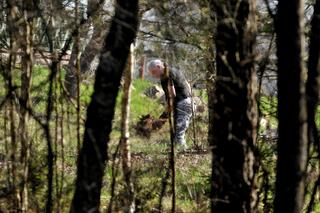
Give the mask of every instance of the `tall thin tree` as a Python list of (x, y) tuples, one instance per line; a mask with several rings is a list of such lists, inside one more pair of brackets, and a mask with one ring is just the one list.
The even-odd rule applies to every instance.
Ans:
[[(96, 59), (99, 59), (99, 54), (103, 46), (103, 42), (108, 30), (109, 23), (103, 21), (103, 18), (105, 18), (100, 10), (102, 10), (100, 6), (106, 1), (104, 0), (89, 0), (87, 6), (87, 14), (92, 16), (84, 26), (76, 33), (79, 41), (78, 44), (74, 43), (70, 59), (66, 68), (65, 85), (68, 92), (71, 97), (76, 97), (77, 89), (77, 85), (78, 77), (77, 70), (80, 71), (80, 76), (90, 73), (94, 70), (96, 70)], [(87, 36), (90, 29), (90, 23), (93, 27), (92, 35), (90, 39), (86, 45), (81, 53), (80, 52), (80, 47), (86, 39), (83, 37)], [(80, 61), (77, 62), (80, 53)]]
[(279, 0), (278, 5), (278, 10), (275, 24), (277, 37), (278, 76), (278, 111), (279, 129), (277, 169), (276, 180), (275, 213), (286, 212), (302, 212), (304, 201), (304, 189), (307, 154), (307, 113), (306, 106), (304, 77), (306, 73), (305, 65), (303, 60), (304, 54), (304, 34), (303, 11), (303, 0), (295, 0), (290, 2)]
[[(316, 0), (314, 7), (314, 12), (311, 24), (310, 40), (309, 49), (308, 73), (308, 77), (306, 85), (307, 104), (308, 120), (308, 135), (309, 147), (314, 147), (318, 154), (318, 158), (320, 158), (320, 143), (317, 126), (316, 125), (316, 113), (317, 107), (319, 103), (320, 87), (320, 0)], [(314, 184), (314, 185), (310, 200), (308, 205), (307, 212), (311, 212), (313, 207), (315, 203), (315, 199), (317, 190), (320, 184), (320, 174), (318, 174), (318, 179)], [(320, 166), (320, 161), (318, 165)]]
[(20, 113), (20, 124), (21, 150), (21, 154), (20, 161), (22, 165), (23, 170), (22, 181), (21, 198), (21, 202), (22, 212), (28, 212), (28, 185), (29, 167), (28, 162), (30, 153), (29, 152), (29, 144), (28, 127), (27, 129), (29, 119), (28, 115), (27, 110), (30, 106), (30, 93), (33, 64), (33, 20), (32, 16), (33, 8), (33, 4), (32, 0), (23, 1), (23, 35), (22, 48), (23, 52), (22, 59), (21, 89), (21, 100), (24, 106), (21, 106)]
[(215, 39), (216, 53), (216, 70), (215, 93), (210, 94), (212, 103), (208, 104), (214, 108), (210, 112), (209, 141), (213, 155), (212, 161), (211, 212), (254, 212), (256, 200), (255, 183), (255, 158), (254, 149), (256, 138), (257, 112), (256, 97), (256, 75), (254, 67), (254, 52), (256, 29), (255, 0), (233, 0), (229, 1), (219, 0), (211, 0), (211, 10), (216, 13), (217, 26)]
[(317, 147), (320, 156), (320, 143), (316, 125), (315, 120), (316, 110), (319, 103), (320, 87), (320, 0), (316, 0), (314, 7), (314, 12), (311, 24), (312, 26), (310, 36), (309, 54), (308, 69), (308, 77), (306, 87), (307, 100), (308, 122), (308, 130), (309, 144), (313, 144)]
[(16, 115), (15, 117), (16, 110), (16, 106), (15, 101), (16, 95), (14, 86), (13, 75), (14, 68), (16, 64), (16, 60), (18, 48), (18, 38), (19, 38), (18, 34), (19, 30), (17, 24), (17, 20), (19, 19), (18, 15), (19, 11), (17, 5), (17, 1), (12, 1), (6, 0), (7, 10), (7, 30), (9, 34), (10, 44), (9, 43), (10, 52), (8, 60), (6, 69), (4, 73), (6, 78), (8, 90), (8, 94), (10, 94), (9, 107), (10, 129), (11, 145), (10, 149), (11, 171), (11, 176), (12, 180), (11, 181), (14, 194), (13, 205), (19, 207), (21, 202), (19, 202), (20, 198), (18, 191), (17, 185), (17, 164), (15, 163), (17, 158), (16, 156), (17, 148), (16, 122)]
[(101, 187), (102, 187), (102, 180), (107, 158), (107, 146), (109, 141), (112, 124), (117, 93), (119, 89), (120, 81), (130, 50), (130, 45), (133, 41), (136, 35), (138, 20), (138, 0), (117, 0), (115, 12), (111, 25), (110, 30), (105, 40), (105, 46), (103, 47), (99, 65), (96, 74), (94, 90), (87, 112), (83, 145), (80, 152), (78, 160), (78, 167), (76, 184), (76, 188), (73, 199), (71, 208), (71, 212), (99, 212)]
[(121, 140), (120, 138), (121, 147), (122, 165), (124, 177), (126, 185), (126, 189), (125, 212), (130, 213), (135, 212), (134, 191), (134, 187), (132, 181), (131, 153), (130, 150), (130, 143), (129, 139), (130, 135), (129, 129), (130, 111), (131, 89), (132, 78), (134, 58), (133, 45), (131, 45), (131, 49), (130, 54), (127, 65), (127, 68), (124, 74), (124, 78), (123, 93), (121, 111)]

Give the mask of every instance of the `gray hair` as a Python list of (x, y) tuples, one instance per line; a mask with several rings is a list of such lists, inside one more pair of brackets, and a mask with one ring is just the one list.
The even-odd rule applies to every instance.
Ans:
[(150, 70), (151, 70), (157, 66), (162, 66), (163, 64), (163, 62), (159, 59), (153, 59), (155, 60), (151, 60), (148, 64), (147, 69)]

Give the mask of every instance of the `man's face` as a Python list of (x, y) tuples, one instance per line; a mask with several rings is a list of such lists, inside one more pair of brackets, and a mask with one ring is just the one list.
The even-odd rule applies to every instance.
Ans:
[(150, 70), (150, 74), (154, 77), (159, 79), (161, 77), (162, 73), (162, 67), (159, 65), (157, 65), (157, 66)]

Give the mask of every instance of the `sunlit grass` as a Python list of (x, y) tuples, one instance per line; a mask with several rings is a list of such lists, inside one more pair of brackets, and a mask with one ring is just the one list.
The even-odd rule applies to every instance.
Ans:
[[(134, 127), (140, 116), (147, 114), (157, 117), (163, 112), (164, 108), (156, 99), (151, 99), (144, 95), (144, 91), (154, 84), (146, 80), (137, 79), (133, 81), (131, 102), (130, 121), (130, 140), (132, 157), (133, 179), (136, 192), (137, 206), (141, 213), (155, 211), (159, 202), (159, 197), (161, 193), (164, 179), (169, 167), (170, 142), (169, 127), (168, 123), (159, 131), (147, 138), (137, 135)], [(53, 149), (55, 157), (54, 191), (58, 188), (63, 174), (63, 189), (61, 202), (67, 212), (73, 195), (77, 156), (76, 117), (76, 106), (67, 99), (63, 98), (61, 85), (59, 85), (59, 77), (65, 75), (62, 69), (55, 83), (53, 97), (55, 106), (52, 114), (51, 131), (53, 141)], [(176, 184), (177, 212), (209, 212), (209, 199), (211, 164), (211, 157), (210, 152), (202, 153), (183, 153), (176, 150), (175, 164), (176, 168)], [(31, 117), (28, 126), (32, 143), (32, 157), (30, 161), (30, 175), (32, 196), (31, 201), (41, 209), (45, 208), (47, 168), (46, 160), (47, 146), (43, 130)], [(112, 178), (112, 158), (120, 139), (121, 99), (123, 93), (120, 87), (109, 145), (108, 154), (109, 158), (105, 173), (101, 195), (101, 205), (104, 212), (110, 200), (110, 186)], [(34, 67), (31, 91), (31, 106), (38, 116), (45, 115), (46, 111), (49, 84), (48, 79), (49, 72), (47, 68)], [(267, 195), (269, 200), (268, 204), (272, 205), (275, 179), (276, 151), (276, 141), (268, 141), (264, 139), (259, 139), (258, 147), (262, 165), (269, 175), (270, 190)], [(193, 136), (195, 131), (197, 141), (204, 149), (208, 149), (207, 138), (207, 113), (196, 121), (195, 130), (191, 124), (187, 133), (187, 140), (190, 149), (194, 149)], [(87, 79), (82, 82), (80, 89), (81, 113), (81, 135), (83, 133), (87, 107), (90, 102), (93, 89), (93, 79)], [(260, 100), (260, 106), (261, 114), (268, 119), (272, 128), (277, 128), (276, 112), (277, 108), (277, 99), (263, 96)], [(121, 211), (124, 187), (121, 163), (117, 157), (117, 168), (115, 204), (117, 210)], [(164, 213), (171, 210), (171, 200), (170, 177), (163, 200)], [(196, 95), (202, 97), (207, 104), (207, 94), (203, 91), (195, 91)], [(56, 137), (56, 131), (60, 131), (63, 127), (64, 139)], [(320, 127), (320, 106), (318, 108), (316, 123)], [(64, 157), (61, 153), (61, 144), (64, 144)], [(15, 78), (15, 85), (20, 86), (20, 80)], [(319, 212), (320, 206), (316, 203), (315, 212)], [(5, 153), (4, 146), (0, 146), (0, 152)], [(4, 90), (0, 91), (0, 97), (4, 96)], [(4, 126), (3, 118), (0, 122), (0, 127)], [(264, 194), (260, 193), (260, 199), (263, 199)], [(61, 120), (63, 123), (62, 127), (58, 126)], [(62, 167), (62, 156), (64, 160), (64, 167)], [(4, 131), (2, 127), (0, 131), (2, 135)], [(4, 82), (1, 75), (0, 82)], [(262, 177), (259, 173), (259, 182)], [(309, 193), (307, 199), (311, 198)]]

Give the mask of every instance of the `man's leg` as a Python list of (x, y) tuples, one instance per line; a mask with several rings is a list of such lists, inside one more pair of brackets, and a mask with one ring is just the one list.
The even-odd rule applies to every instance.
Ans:
[(176, 143), (186, 148), (187, 146), (185, 138), (185, 133), (188, 127), (192, 116), (191, 104), (191, 100), (190, 98), (179, 101), (178, 104), (177, 102), (175, 113), (175, 139)]

